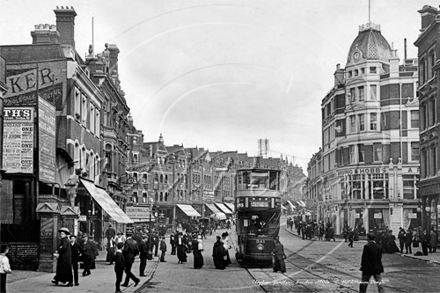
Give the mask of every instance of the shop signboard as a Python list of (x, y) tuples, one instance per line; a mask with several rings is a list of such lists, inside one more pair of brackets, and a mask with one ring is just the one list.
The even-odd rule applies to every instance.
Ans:
[(381, 219), (382, 218), (382, 214), (380, 213), (374, 213), (374, 219)]
[(12, 173), (33, 174), (34, 123), (33, 121), (34, 115), (34, 109), (29, 107), (4, 107), (4, 124), (3, 147), (3, 169), (8, 173)]
[(53, 106), (47, 101), (40, 97), (38, 99), (38, 122), (39, 134), (38, 132), (39, 140), (39, 179), (43, 181), (50, 182), (55, 182), (55, 174), (56, 164), (55, 160), (56, 154), (56, 128), (55, 107)]

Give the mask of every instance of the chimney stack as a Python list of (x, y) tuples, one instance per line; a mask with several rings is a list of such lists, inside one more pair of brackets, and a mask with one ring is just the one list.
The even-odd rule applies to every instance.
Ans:
[(422, 19), (421, 26), (422, 24), (421, 30), (423, 30), (429, 26), (434, 20), (438, 13), (438, 10), (435, 8), (431, 6), (427, 5), (424, 5), (422, 9), (418, 11), (421, 15), (421, 21)]
[(57, 5), (57, 7), (54, 11), (56, 16), (56, 25), (57, 29), (60, 34), (60, 43), (63, 45), (70, 45), (74, 49), (75, 49), (74, 26), (75, 26), (74, 21), (77, 14), (76, 13), (73, 7), (68, 7), (67, 5), (65, 9), (62, 5), (60, 9)]
[(334, 74), (335, 78), (335, 86), (343, 85), (344, 83), (344, 81), (345, 69), (341, 69), (339, 64), (336, 65), (336, 70)]
[(40, 25), (35, 25), (35, 30), (31, 32), (31, 35), (33, 39), (32, 44), (43, 44), (45, 43), (58, 44), (59, 42), (60, 35), (55, 25), (43, 24), (38, 24)]

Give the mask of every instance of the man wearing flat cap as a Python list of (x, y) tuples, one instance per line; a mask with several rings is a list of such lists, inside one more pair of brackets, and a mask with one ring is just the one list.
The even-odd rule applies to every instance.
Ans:
[(68, 283), (64, 286), (73, 286), (72, 263), (71, 247), (68, 235), (70, 235), (68, 228), (63, 227), (58, 231), (60, 234), (60, 242), (56, 253), (57, 255), (57, 263), (56, 274), (52, 282), (53, 284), (58, 285), (59, 282), (64, 283)]

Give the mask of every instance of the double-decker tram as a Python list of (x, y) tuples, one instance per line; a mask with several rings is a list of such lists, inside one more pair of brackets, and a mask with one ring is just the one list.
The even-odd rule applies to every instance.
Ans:
[(269, 169), (241, 169), (237, 171), (236, 182), (236, 195), (235, 199), (236, 217), (236, 259), (240, 264), (264, 266), (272, 265), (272, 253), (274, 246), (274, 239), (278, 237), (280, 226), (281, 204), (280, 181), (281, 170)]

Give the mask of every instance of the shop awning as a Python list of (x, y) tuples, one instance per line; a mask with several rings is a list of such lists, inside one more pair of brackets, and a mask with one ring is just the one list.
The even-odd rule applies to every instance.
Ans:
[(302, 207), (306, 207), (306, 205), (303, 201), (299, 200), (295, 202), (299, 203), (297, 204), (300, 205)]
[(215, 214), (220, 213), (224, 213), (218, 209), (214, 204), (206, 204), (204, 205), (210, 209), (208, 210), (212, 210), (210, 211)]
[(292, 210), (295, 209), (296, 209), (296, 208), (291, 201), (287, 200), (287, 201), (292, 209)]
[(232, 213), (233, 212), (222, 203), (215, 203), (215, 204), (223, 213), (231, 215)]
[(226, 220), (227, 218), (225, 214), (221, 212), (217, 212), (219, 213), (213, 213), (211, 216), (211, 218), (214, 218), (218, 220)]
[(112, 219), (118, 223), (123, 224), (133, 223), (133, 220), (128, 217), (125, 213), (114, 201), (103, 188), (98, 187), (92, 182), (82, 179), (80, 181), (96, 202)]
[(187, 216), (194, 217), (200, 217), (201, 215), (190, 205), (177, 204), (177, 205)]
[(223, 203), (233, 212), (235, 212), (235, 208), (233, 203)]

